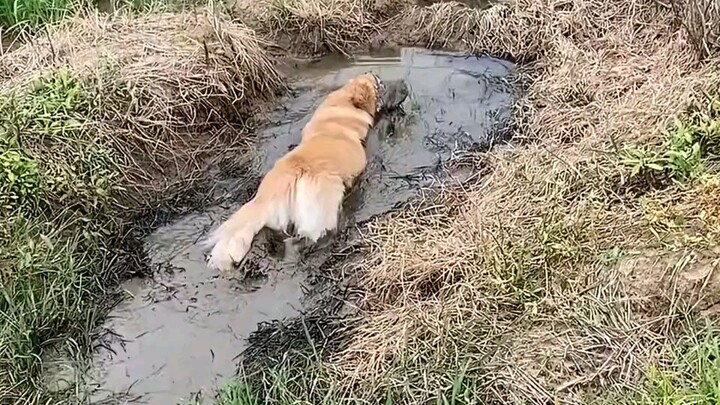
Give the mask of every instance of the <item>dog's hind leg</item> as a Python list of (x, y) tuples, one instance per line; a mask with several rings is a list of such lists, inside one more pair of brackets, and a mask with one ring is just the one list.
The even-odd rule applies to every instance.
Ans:
[(223, 270), (230, 270), (234, 265), (242, 260), (250, 249), (253, 239), (266, 223), (268, 216), (268, 207), (254, 198), (240, 208), (217, 229), (212, 233), (210, 237), (204, 244), (212, 246), (212, 250), (208, 258), (208, 265), (212, 268)]
[(345, 187), (341, 178), (332, 176), (324, 177), (304, 176), (298, 179), (293, 207), (293, 221), (296, 227), (298, 235), (307, 238), (310, 242), (314, 243), (331, 231), (336, 230), (338, 223), (338, 217), (345, 191)]
[(284, 230), (288, 225), (290, 218), (290, 200), (291, 190), (296, 178), (294, 173), (289, 174), (279, 171), (271, 171), (266, 176), (261, 184), (255, 197), (230, 216), (222, 225), (215, 230), (204, 244), (212, 247), (208, 260), (208, 265), (212, 268), (223, 270), (229, 270), (242, 261), (250, 250), (253, 240), (258, 232), (265, 226), (275, 230)]

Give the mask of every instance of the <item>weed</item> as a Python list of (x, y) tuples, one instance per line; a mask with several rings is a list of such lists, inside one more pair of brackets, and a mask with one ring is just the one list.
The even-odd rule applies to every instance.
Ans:
[[(201, 12), (153, 15), (122, 13), (109, 17), (92, 14), (47, 27), (47, 35), (0, 56), (0, 71), (7, 81), (0, 96), (0, 128), (3, 205), (12, 209), (0, 209), (0, 385), (0, 403), (62, 403), (80, 392), (79, 380), (59, 392), (52, 392), (45, 379), (47, 353), (58, 353), (84, 365), (93, 347), (94, 333), (116, 298), (114, 288), (130, 269), (137, 272), (137, 239), (151, 226), (143, 222), (130, 229), (138, 214), (183, 204), (207, 175), (201, 159), (221, 156), (231, 146), (240, 158), (246, 141), (234, 131), (230, 141), (219, 130), (229, 123), (243, 124), (260, 99), (269, 99), (285, 84), (261, 46), (261, 42), (248, 28), (230, 23), (208, 10)], [(163, 49), (158, 53), (147, 53), (150, 48)], [(107, 18), (113, 18), (112, 29), (108, 29)], [(131, 243), (132, 258), (126, 244)]]
[(115, 9), (124, 9), (143, 13), (147, 12), (168, 11), (177, 11), (198, 6), (210, 2), (207, 0), (116, 0), (114, 6)]
[[(92, 9), (98, 4), (104, 2), (99, 0), (0, 0), (0, 27), (12, 30), (38, 30), (45, 26), (73, 16), (82, 11)], [(122, 9), (137, 12), (168, 11), (177, 11), (207, 3), (207, 0), (109, 0), (113, 10)]]
[(37, 201), (40, 188), (40, 176), (38, 172), (37, 163), (28, 157), (19, 149), (7, 149), (0, 151), (0, 211), (15, 211), (27, 205), (34, 205)]
[(88, 118), (93, 115), (95, 107), (78, 80), (64, 70), (37, 79), (29, 93), (8, 96), (3, 104), (1, 126), (4, 130), (3, 138), (10, 139), (33, 156), (31, 167), (38, 173), (37, 192), (42, 192), (45, 203), (66, 206), (81, 206), (87, 212), (98, 210), (113, 202), (111, 195), (118, 189), (119, 171), (116, 159), (110, 149), (109, 143)]
[(11, 400), (30, 395), (36, 396), (35, 401), (48, 394), (40, 390), (21, 392), (36, 384), (35, 379), (42, 375), (42, 354), (51, 348), (77, 353), (77, 346), (90, 350), (90, 333), (103, 315), (103, 286), (115, 277), (105, 274), (104, 264), (120, 252), (110, 248), (111, 236), (120, 229), (112, 215), (114, 199), (120, 190), (116, 185), (120, 170), (88, 118), (93, 116), (93, 102), (86, 95), (80, 82), (67, 72), (59, 71), (38, 79), (29, 92), (6, 95), (3, 101), (0, 138), (5, 146), (0, 159), (3, 169), (3, 205), (7, 207), (0, 216), (0, 220), (8, 236), (2, 247), (0, 277), (0, 384), (3, 388), (0, 398)]
[(73, 14), (89, 4), (81, 0), (2, 0), (0, 3), (0, 26), (13, 29), (38, 28), (46, 24), (56, 22)]
[(720, 150), (720, 101), (713, 101), (706, 112), (696, 111), (681, 119), (676, 119), (672, 128), (668, 131), (666, 141), (664, 145), (665, 151), (659, 152), (653, 149), (638, 147), (627, 147), (622, 155), (622, 162), (631, 169), (631, 176), (652, 176), (656, 174), (667, 175), (679, 181), (688, 181), (696, 178), (705, 171), (706, 167), (704, 162), (708, 159), (715, 160)]
[(242, 382), (234, 382), (227, 385), (218, 393), (217, 400), (217, 405), (258, 405), (262, 403), (259, 396), (248, 383)]
[(691, 404), (708, 405), (720, 403), (720, 335), (718, 330), (711, 325), (704, 330), (683, 336), (677, 343), (669, 347), (670, 363), (664, 365), (660, 364), (650, 366), (647, 373), (647, 381), (641, 396), (641, 403), (649, 405), (687, 405)]
[(373, 381), (373, 387), (367, 387), (375, 390), (371, 398), (361, 398), (341, 380), (341, 374), (315, 356), (292, 352), (280, 363), (252, 375), (246, 376), (221, 388), (217, 395), (217, 405), (252, 405), (271, 402), (283, 405), (299, 404), (338, 405), (343, 404), (352, 405), (372, 402), (382, 404), (405, 404), (412, 396), (409, 386), (398, 386), (396, 381), (416, 382), (406, 380), (410, 378), (422, 377), (439, 382), (438, 387), (427, 393), (429, 398), (427, 403), (442, 405), (474, 405), (484, 403), (478, 392), (479, 383), (469, 370), (472, 360), (467, 361), (464, 366), (457, 370), (428, 370), (421, 376), (416, 376), (410, 368), (406, 369), (398, 368), (394, 374), (385, 376), (382, 381)]
[(10, 402), (24, 397), (41, 403), (40, 398), (48, 398), (49, 393), (37, 388), (38, 378), (42, 376), (44, 354), (52, 349), (78, 356), (86, 355), (91, 346), (92, 332), (106, 308), (98, 299), (102, 283), (112, 279), (112, 274), (103, 274), (101, 265), (107, 258), (109, 249), (92, 229), (81, 229), (86, 223), (61, 222), (49, 223), (39, 218), (27, 219), (17, 217), (8, 221), (12, 231), (12, 236), (7, 242), (3, 272), (8, 276), (2, 278), (2, 295), (0, 299), (0, 318), (2, 322), (0, 329), (0, 384), (4, 389), (0, 398)]

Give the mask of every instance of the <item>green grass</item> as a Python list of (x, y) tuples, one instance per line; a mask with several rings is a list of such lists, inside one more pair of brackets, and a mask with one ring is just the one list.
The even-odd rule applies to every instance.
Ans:
[(695, 319), (683, 325), (684, 331), (674, 341), (666, 344), (661, 350), (657, 359), (650, 363), (644, 374), (642, 382), (635, 391), (620, 393), (608, 391), (601, 391), (598, 396), (586, 398), (584, 403), (604, 405), (712, 405), (720, 403), (720, 330), (714, 322), (700, 319)]
[(659, 175), (668, 176), (679, 181), (688, 181), (696, 178), (707, 170), (707, 161), (715, 162), (720, 154), (720, 101), (712, 101), (709, 107), (702, 110), (695, 111), (685, 116), (675, 120), (674, 124), (667, 133), (666, 142), (661, 150), (645, 147), (634, 146), (626, 148), (623, 152), (622, 157), (623, 163), (631, 168), (633, 176), (639, 176), (650, 177)]
[(12, 403), (21, 399), (33, 404), (47, 401), (51, 394), (45, 391), (39, 381), (43, 374), (43, 362), (45, 353), (50, 350), (72, 355), (74, 360), (87, 353), (77, 353), (76, 348), (91, 348), (91, 334), (103, 315), (102, 298), (101, 294), (104, 283), (102, 271), (104, 262), (112, 256), (110, 248), (105, 239), (95, 230), (84, 228), (88, 224), (81, 221), (45, 223), (19, 217), (3, 225), (10, 227), (8, 252), (3, 255), (3, 267), (10, 267), (10, 273), (4, 277), (0, 302), (0, 386), (3, 390), (0, 398)]
[(254, 392), (253, 388), (249, 385), (243, 382), (232, 382), (224, 387), (218, 394), (217, 403), (219, 405), (258, 405), (262, 403), (258, 394)]
[(61, 20), (74, 13), (82, 7), (86, 5), (83, 0), (0, 0), (0, 26), (7, 28), (37, 28), (49, 23)]
[(36, 161), (28, 157), (23, 151), (8, 145), (4, 145), (0, 154), (0, 209), (10, 211), (20, 209), (29, 205), (35, 205), (39, 193), (40, 179)]
[(208, 3), (208, 0), (121, 0), (117, 7), (124, 7), (136, 11), (144, 12), (162, 10), (167, 10), (174, 11), (192, 7), (207, 3)]
[[(83, 89), (82, 84), (66, 72), (60, 71), (55, 74), (38, 79), (29, 94), (4, 98), (1, 107), (4, 133), (2, 137), (5, 148), (2, 155), (17, 156), (5, 168), (6, 176), (17, 179), (12, 185), (12, 198), (42, 202), (46, 209), (71, 207), (79, 209), (86, 213), (100, 212), (113, 203), (111, 196), (114, 191), (120, 191), (118, 182), (120, 175), (118, 158), (113, 155), (111, 140), (106, 138), (88, 118), (95, 114), (96, 106)], [(7, 208), (24, 210), (28, 207), (19, 206)]]
[(122, 8), (138, 12), (154, 11), (164, 9), (177, 10), (198, 5), (207, 2), (203, 0), (94, 0), (0, 0), (0, 27), (13, 30), (37, 30), (48, 24), (57, 22), (74, 15), (79, 11), (91, 9), (97, 5), (106, 3), (113, 4), (115, 8)]
[(653, 365), (648, 372), (645, 392), (642, 396), (642, 405), (711, 405), (720, 403), (720, 330), (712, 326), (697, 333), (685, 336), (670, 349), (670, 364), (664, 366), (660, 365)]
[(43, 356), (49, 349), (81, 355), (76, 348), (90, 349), (92, 332), (104, 314), (104, 287), (114, 279), (106, 265), (120, 254), (112, 236), (120, 230), (121, 222), (113, 216), (124, 190), (117, 185), (121, 175), (118, 160), (111, 151), (111, 145), (90, 121), (96, 107), (79, 82), (66, 72), (61, 71), (38, 80), (33, 89), (25, 94), (6, 95), (0, 104), (0, 160), (3, 198), (0, 210), (0, 226), (3, 244), (0, 254), (0, 403), (10, 403), (22, 399), (30, 403), (43, 402), (53, 395), (44, 391), (39, 381), (43, 372)]
[(638, 202), (643, 209), (646, 223), (659, 242), (674, 250), (687, 247), (705, 248), (717, 245), (718, 225), (717, 204), (714, 197), (719, 179), (720, 159), (720, 101), (713, 99), (704, 106), (696, 106), (676, 119), (664, 134), (664, 142), (659, 145), (628, 145), (620, 152), (620, 163), (629, 170), (629, 175), (643, 196)]
[[(220, 389), (215, 398), (215, 405), (257, 405), (271, 403), (281, 405), (305, 404), (322, 405), (337, 405), (341, 404), (356, 405), (368, 403), (366, 399), (355, 398), (338, 383), (342, 377), (334, 373), (322, 363), (311, 358), (315, 356), (309, 356), (298, 362), (285, 363), (263, 371), (258, 375), (229, 383)], [(481, 397), (477, 395), (477, 381), (466, 375), (466, 367), (454, 373), (440, 372), (445, 383), (443, 389), (436, 391), (430, 403), (440, 405), (478, 405), (483, 403)], [(405, 403), (406, 394), (400, 385), (395, 388), (377, 393), (376, 403), (387, 405), (397, 405)], [(389, 379), (386, 383), (390, 386), (397, 383)]]
[(715, 323), (696, 320), (698, 322), (686, 323), (684, 333), (673, 342), (666, 345), (660, 354), (661, 359), (650, 364), (645, 373), (643, 383), (636, 392), (621, 396), (615, 395), (602, 395), (587, 402), (595, 404), (658, 405), (712, 405), (720, 403), (720, 330)]
[[(32, 42), (5, 55), (6, 75), (16, 78), (0, 91), (0, 306), (0, 403), (51, 404), (83, 402), (84, 381), (80, 381), (95, 344), (94, 336), (118, 294), (118, 283), (130, 272), (144, 271), (140, 239), (159, 217), (155, 213), (172, 214), (207, 203), (210, 164), (244, 166), (243, 153), (250, 139), (226, 128), (224, 123), (208, 118), (219, 112), (234, 114), (226, 118), (237, 125), (246, 123), (247, 100), (254, 102), (285, 86), (254, 34), (240, 26), (216, 18), (194, 18), (204, 14), (186, 13), (158, 16), (123, 13), (111, 18), (111, 28), (105, 19), (93, 17), (58, 26), (47, 39), (55, 44), (68, 38), (76, 42), (46, 50), (48, 58), (40, 57)], [(73, 363), (75, 381), (54, 383), (50, 370), (59, 359)], [(201, 57), (204, 46), (212, 50), (216, 46), (234, 49), (233, 54), (214, 53)], [(162, 55), (146, 52), (157, 40), (161, 34)], [(187, 31), (188, 17), (192, 19), (193, 33)], [(63, 53), (64, 63), (50, 56)], [(94, 56), (96, 46), (105, 50)], [(244, 95), (239, 103), (236, 94)]]

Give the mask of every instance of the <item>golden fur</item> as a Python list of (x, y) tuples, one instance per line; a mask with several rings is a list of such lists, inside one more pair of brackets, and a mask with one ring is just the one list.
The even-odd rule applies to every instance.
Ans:
[(341, 88), (330, 93), (323, 101), (303, 129), (301, 143), (294, 149), (278, 160), (262, 181), (254, 198), (239, 209), (210, 236), (206, 244), (214, 246), (208, 258), (209, 266), (223, 270), (231, 269), (245, 257), (256, 234), (264, 227), (283, 231), (292, 223), (298, 235), (314, 242), (336, 227), (345, 191), (364, 170), (367, 163), (363, 143), (367, 136), (379, 109), (381, 84), (375, 76), (369, 73), (355, 77)]

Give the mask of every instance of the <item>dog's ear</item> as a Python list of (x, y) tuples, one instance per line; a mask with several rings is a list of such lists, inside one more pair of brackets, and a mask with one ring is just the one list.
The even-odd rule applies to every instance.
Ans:
[(376, 111), (377, 101), (376, 87), (375, 86), (371, 79), (363, 76), (355, 79), (350, 85), (348, 89), (350, 93), (350, 100), (354, 107), (365, 111), (374, 116)]

